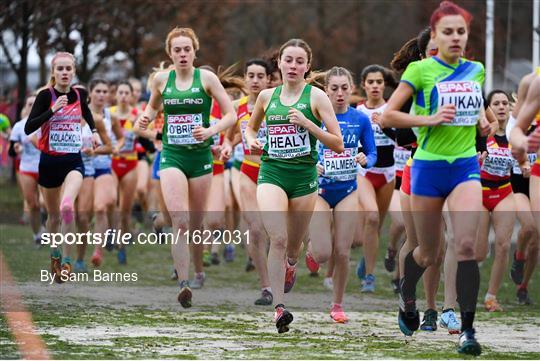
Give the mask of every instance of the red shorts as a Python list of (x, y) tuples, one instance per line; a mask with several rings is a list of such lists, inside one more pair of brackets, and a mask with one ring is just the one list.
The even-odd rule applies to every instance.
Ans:
[(119, 158), (113, 158), (112, 161), (112, 169), (118, 178), (120, 180), (128, 173), (136, 168), (138, 164), (138, 160), (136, 159), (130, 160)]
[(257, 185), (257, 181), (260, 168), (260, 164), (246, 160), (244, 160), (241, 165), (240, 171), (246, 175)]
[(404, 192), (405, 194), (410, 196), (411, 194), (411, 169), (409, 164), (406, 164), (403, 170), (401, 186), (400, 190)]
[(39, 174), (36, 172), (20, 171), (19, 169), (18, 174), (23, 175), (29, 176), (35, 179), (37, 183)]
[(540, 164), (538, 160), (532, 165), (531, 170), (531, 175), (533, 175), (539, 177), (540, 177)]
[(213, 173), (214, 177), (216, 175), (223, 174), (225, 169), (225, 167), (224, 163), (225, 162), (213, 160)]
[(363, 175), (373, 186), (375, 190), (377, 190), (389, 183), (395, 178), (395, 170), (391, 168), (388, 171), (381, 173), (372, 172), (368, 170)]
[(17, 172), (19, 171), (19, 167), (20, 167), (21, 160), (20, 156), (18, 156), (14, 159), (14, 163), (15, 171)]
[(489, 211), (493, 211), (499, 203), (512, 193), (513, 191), (510, 183), (506, 184), (508, 185), (504, 185), (498, 188), (491, 188), (483, 187), (483, 204), (485, 208)]

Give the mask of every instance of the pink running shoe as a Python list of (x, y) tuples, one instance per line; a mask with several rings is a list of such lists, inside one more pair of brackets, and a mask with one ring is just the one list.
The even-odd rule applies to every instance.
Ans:
[(333, 304), (333, 305), (330, 311), (330, 315), (333, 321), (337, 323), (346, 323), (348, 322), (348, 318), (344, 312), (342, 307), (340, 306), (342, 305)]
[(295, 283), (296, 279), (296, 264), (292, 266), (291, 266), (287, 260), (285, 262), (286, 269), (285, 278), (284, 289), (284, 293), (289, 293), (292, 289)]
[(312, 255), (309, 251), (307, 251), (305, 257), (305, 262), (308, 269), (311, 273), (312, 274), (317, 274), (320, 267), (319, 263), (316, 262)]

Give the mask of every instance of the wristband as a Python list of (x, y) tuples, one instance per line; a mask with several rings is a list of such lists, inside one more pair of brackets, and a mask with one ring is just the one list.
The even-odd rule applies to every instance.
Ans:
[(160, 132), (159, 131), (156, 135), (156, 140), (162, 140), (163, 136), (164, 135)]
[(95, 128), (91, 130), (93, 134), (95, 134), (99, 131)]

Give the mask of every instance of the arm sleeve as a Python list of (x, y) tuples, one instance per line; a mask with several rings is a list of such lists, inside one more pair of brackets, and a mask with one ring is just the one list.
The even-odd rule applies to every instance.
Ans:
[(82, 115), (85, 120), (88, 124), (91, 130), (95, 130), (95, 124), (91, 111), (88, 106), (87, 100), (88, 96), (87, 92), (83, 89), (78, 89), (80, 95), (81, 101), (81, 107)]
[(46, 122), (50, 119), (53, 113), (50, 107), (51, 99), (50, 92), (46, 89), (38, 94), (32, 108), (27, 121), (25, 125), (24, 131), (26, 135), (29, 135), (38, 129)]
[(478, 152), (482, 152), (487, 151), (487, 137), (481, 137), (477, 131), (476, 140), (476, 149)]
[(365, 116), (360, 118), (362, 124), (360, 138), (364, 153), (367, 159), (367, 165), (363, 168), (370, 168), (376, 163), (377, 159), (377, 151), (375, 143), (373, 131), (370, 124), (369, 119)]
[(402, 147), (405, 146), (410, 145), (416, 142), (417, 138), (414, 132), (411, 128), (403, 128), (401, 129), (396, 129), (396, 141), (397, 145)]
[(138, 141), (147, 152), (153, 153), (157, 150), (156, 149), (153, 142), (146, 138), (142, 137), (138, 137), (137, 139)]

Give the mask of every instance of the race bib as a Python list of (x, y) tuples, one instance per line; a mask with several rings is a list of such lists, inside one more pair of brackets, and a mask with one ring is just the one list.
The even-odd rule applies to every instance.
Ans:
[[(221, 137), (220, 133), (219, 133), (212, 135), (213, 145), (216, 146), (220, 145), (220, 137)], [(217, 124), (218, 119), (213, 118), (211, 119), (210, 120), (210, 126), (215, 126), (213, 125)]]
[(438, 109), (447, 104), (453, 104), (456, 108), (456, 114), (454, 119), (449, 123), (444, 123), (441, 125), (450, 126), (475, 126), (479, 120), (481, 109), (483, 106), (483, 98), (480, 84), (474, 81), (446, 81), (435, 84), (438, 92)]
[(292, 124), (281, 124), (277, 125), (267, 125), (269, 140), (268, 154), (270, 158), (287, 159), (305, 156), (310, 154), (311, 150), (309, 135), (307, 130)]
[(121, 153), (133, 152), (135, 148), (136, 134), (132, 131), (126, 130), (125, 129), (123, 133), (124, 137), (124, 144), (120, 150)]
[(513, 165), (513, 159), (511, 154), (511, 150), (507, 148), (488, 148), (488, 155), (484, 161), (482, 166), (482, 170), (487, 173), (494, 176), (502, 177), (506, 177), (510, 175), (510, 171)]
[[(257, 133), (257, 139), (261, 144), (263, 147), (266, 143), (267, 132), (266, 123), (262, 122), (264, 123), (261, 123), (260, 127)], [(248, 121), (242, 121), (240, 124), (241, 130), (242, 140), (244, 148), (245, 149), (249, 150), (249, 148), (246, 141), (245, 135), (245, 131), (247, 127)]]
[(355, 157), (357, 154), (357, 148), (345, 148), (344, 153), (338, 154), (329, 149), (324, 149), (323, 156), (324, 176), (339, 181), (347, 181), (356, 179), (356, 175), (358, 171), (358, 167), (355, 161)]
[(196, 144), (201, 142), (193, 138), (193, 129), (197, 126), (203, 126), (202, 114), (198, 114), (192, 114), (170, 115), (167, 116), (167, 138), (169, 144), (180, 145)]
[(77, 153), (80, 151), (82, 144), (82, 136), (80, 123), (72, 122), (51, 122), (49, 134), (49, 150), (56, 152), (67, 153)]
[[(517, 174), (521, 175), (522, 173), (520, 166), (519, 168), (519, 163), (514, 158), (513, 163), (513, 168), (512, 172), (515, 174)], [(536, 153), (528, 153), (528, 159), (531, 166), (537, 161), (537, 157), (538, 158)]]
[(371, 125), (374, 135), (375, 144), (377, 147), (384, 146), (390, 146), (394, 144), (393, 140), (386, 135), (382, 130), (379, 125), (375, 123), (371, 123)]
[(404, 148), (396, 148), (394, 149), (394, 153), (395, 169), (398, 171), (402, 171), (404, 168), (408, 159), (411, 157), (411, 151)]

